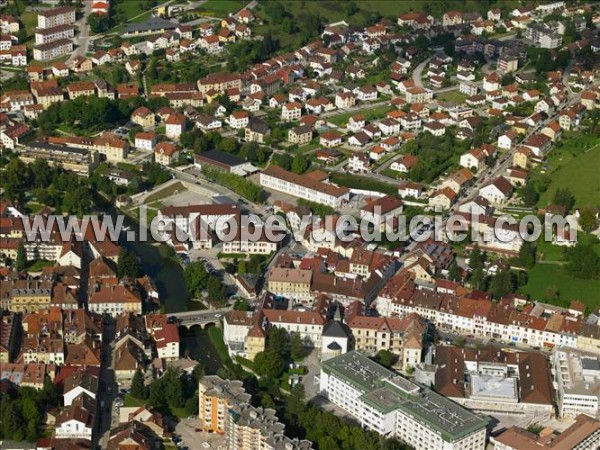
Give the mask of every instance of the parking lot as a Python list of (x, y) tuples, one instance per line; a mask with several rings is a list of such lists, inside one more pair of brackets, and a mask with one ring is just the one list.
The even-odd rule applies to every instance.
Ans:
[(197, 430), (199, 426), (199, 418), (188, 418), (180, 421), (177, 426), (175, 432), (183, 444), (179, 444), (183, 448), (187, 447), (191, 450), (205, 450), (209, 449), (222, 450), (226, 449), (226, 440), (224, 436), (213, 433), (208, 433), (195, 430)]

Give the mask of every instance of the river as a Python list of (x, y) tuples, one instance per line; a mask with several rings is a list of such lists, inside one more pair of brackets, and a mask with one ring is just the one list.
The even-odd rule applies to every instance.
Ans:
[(219, 355), (212, 341), (205, 330), (200, 329), (197, 325), (190, 330), (180, 326), (179, 331), (181, 339), (181, 349), (182, 355), (188, 355), (189, 357), (202, 363), (204, 367), (206, 374), (211, 375), (215, 374), (222, 365)]

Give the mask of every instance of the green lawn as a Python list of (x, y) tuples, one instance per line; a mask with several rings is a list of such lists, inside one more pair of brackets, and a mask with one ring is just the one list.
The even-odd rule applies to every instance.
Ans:
[(170, 196), (178, 192), (182, 192), (187, 190), (181, 182), (177, 182), (165, 188), (161, 189), (150, 195), (146, 199), (144, 203), (148, 205), (152, 203), (157, 202)]
[(371, 179), (366, 177), (342, 173), (332, 173), (330, 177), (332, 183), (345, 187), (365, 190), (369, 190), (391, 195), (397, 195), (398, 191), (398, 187), (394, 184), (390, 184)]
[(453, 90), (455, 91), (450, 91), (442, 93), (436, 95), (436, 99), (441, 101), (445, 101), (454, 103), (459, 104), (463, 103), (468, 97), (467, 95), (462, 93), (457, 90)]
[(21, 14), (19, 18), (23, 24), (26, 32), (27, 38), (25, 42), (31, 44), (32, 47), (35, 43), (35, 40), (33, 39), (36, 26), (37, 28), (37, 13), (30, 11), (26, 11)]
[(572, 277), (566, 273), (564, 266), (556, 264), (538, 264), (528, 272), (528, 282), (526, 286), (520, 290), (529, 295), (536, 300), (544, 300), (544, 296), (548, 288), (555, 287), (559, 290), (560, 299), (563, 301), (580, 300), (593, 310), (600, 306), (600, 280), (589, 280), (577, 279)]
[(48, 267), (54, 266), (56, 263), (56, 261), (40, 260), (34, 260), (36, 261), (32, 261), (28, 262), (28, 265), (27, 270), (30, 272), (38, 272), (42, 271), (43, 268)]
[(144, 406), (144, 402), (136, 398), (129, 394), (126, 394), (123, 399), (123, 406), (126, 407), (133, 407)]
[(197, 11), (204, 15), (212, 16), (217, 17), (227, 17), (230, 13), (233, 14), (242, 9), (248, 2), (243, 0), (208, 0), (198, 8)]
[(359, 115), (363, 115), (366, 119), (370, 121), (379, 119), (385, 117), (390, 110), (395, 109), (388, 105), (380, 105), (370, 109), (366, 109), (349, 113), (345, 113), (329, 117), (327, 121), (339, 126), (345, 125), (352, 116)]
[(229, 354), (226, 346), (223, 339), (223, 332), (221, 328), (214, 327), (210, 327), (207, 332), (220, 358), (222, 363), (224, 363), (230, 360)]
[(543, 207), (552, 202), (553, 196), (558, 188), (569, 188), (576, 200), (576, 206), (595, 206), (600, 205), (600, 179), (598, 175), (600, 167), (600, 136), (596, 135), (568, 133), (563, 138), (563, 146), (557, 146), (551, 150), (548, 157), (546, 175), (550, 177), (551, 183), (548, 189), (540, 197), (538, 206)]

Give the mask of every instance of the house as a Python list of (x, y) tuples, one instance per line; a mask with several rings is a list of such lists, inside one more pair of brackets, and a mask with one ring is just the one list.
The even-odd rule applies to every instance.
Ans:
[(500, 89), (501, 83), (501, 78), (499, 74), (495, 72), (485, 75), (483, 85), (483, 90), (487, 92), (494, 91)]
[(348, 144), (352, 146), (360, 147), (364, 146), (370, 142), (371, 138), (367, 133), (361, 131), (361, 132), (357, 133), (349, 138), (348, 139)]
[(292, 102), (283, 105), (281, 113), (281, 119), (286, 122), (299, 120), (301, 116), (302, 110), (302, 105), (298, 102)]
[(31, 131), (28, 125), (18, 124), (11, 126), (7, 127), (3, 127), (0, 131), (0, 139), (3, 146), (8, 149), (14, 149), (20, 145), (20, 139), (28, 135)]
[(53, 64), (51, 69), (54, 78), (59, 78), (68, 77), (69, 75), (69, 69), (67, 65), (63, 62), (58, 62), (54, 64)]
[(533, 155), (533, 152), (530, 147), (520, 146), (515, 150), (513, 157), (513, 166), (523, 168), (527, 168), (530, 163), (531, 159)]
[(156, 145), (158, 141), (158, 135), (153, 132), (138, 132), (135, 136), (135, 147), (141, 150), (152, 151)]
[(412, 87), (406, 91), (406, 101), (409, 103), (426, 103), (432, 100), (433, 96), (433, 92), (420, 87)]
[(238, 129), (246, 128), (249, 123), (250, 114), (246, 111), (234, 111), (229, 117), (229, 125), (231, 128)]
[(395, 120), (390, 118), (386, 118), (378, 122), (377, 125), (381, 131), (383, 135), (389, 136), (390, 135), (397, 135), (400, 131), (400, 123)]
[(441, 136), (445, 134), (445, 130), (446, 128), (443, 124), (439, 122), (434, 120), (435, 121), (430, 121), (425, 123), (423, 126), (423, 131), (425, 131), (430, 133), (435, 136)]
[(309, 143), (312, 139), (312, 128), (308, 125), (302, 125), (293, 128), (289, 130), (288, 135), (288, 142), (299, 145), (303, 145)]
[(494, 153), (493, 148), (489, 149), (485, 146), (480, 147), (472, 149), (468, 152), (462, 155), (459, 162), (461, 166), (469, 169), (474, 168), (478, 171), (484, 168), (486, 159)]
[(342, 138), (341, 134), (336, 131), (327, 131), (320, 135), (320, 144), (324, 147), (334, 147), (342, 144)]
[(407, 154), (402, 156), (396, 161), (390, 165), (390, 169), (404, 173), (408, 173), (418, 162), (418, 158), (416, 156)]
[(138, 108), (132, 113), (131, 117), (131, 121), (139, 125), (144, 128), (153, 128), (156, 124), (156, 115), (148, 108), (143, 106)]
[(398, 194), (403, 198), (409, 197), (416, 198), (420, 197), (423, 189), (422, 185), (418, 183), (410, 181), (401, 181), (398, 186)]
[(336, 94), (335, 101), (335, 106), (340, 109), (347, 109), (355, 106), (356, 102), (356, 97), (350, 92), (342, 92)]
[(363, 101), (373, 101), (377, 99), (378, 93), (377, 89), (373, 86), (363, 86), (365, 87), (355, 88), (353, 92), (358, 100)]
[(167, 166), (172, 164), (177, 161), (179, 156), (179, 152), (177, 148), (174, 144), (165, 142), (161, 142), (156, 145), (154, 150), (155, 162), (162, 165)]
[(158, 357), (170, 361), (178, 360), (180, 357), (180, 351), (179, 347), (180, 341), (177, 325), (172, 323), (168, 323), (154, 331), (154, 336)]
[(460, 204), (457, 209), (460, 212), (466, 212), (475, 216), (486, 215), (491, 214), (493, 209), (489, 201), (481, 196), (478, 196), (473, 199), (468, 200)]
[(479, 190), (479, 195), (494, 205), (504, 205), (512, 193), (513, 187), (509, 181), (501, 176), (483, 185)]
[(366, 126), (366, 120), (364, 116), (360, 114), (351, 117), (348, 122), (347, 125), (347, 130), (355, 133), (361, 130)]
[(94, 83), (90, 82), (72, 82), (67, 87), (67, 92), (70, 100), (73, 100), (79, 97), (84, 96), (93, 96), (95, 93), (95, 87)]
[(433, 208), (440, 207), (447, 210), (454, 204), (457, 198), (457, 193), (448, 187), (445, 187), (432, 193), (429, 199), (428, 205)]
[(462, 168), (452, 173), (441, 185), (441, 187), (449, 187), (453, 190), (458, 194), (465, 188), (471, 184), (472, 184), (475, 178), (473, 174), (470, 170), (465, 168)]
[(266, 123), (259, 119), (253, 118), (249, 120), (249, 125), (245, 129), (245, 140), (248, 142), (257, 142), (262, 144), (266, 142), (267, 137), (270, 133), (270, 129)]
[(348, 159), (347, 167), (349, 171), (356, 173), (364, 173), (369, 171), (370, 163), (370, 159), (366, 154), (362, 153), (356, 153)]
[(555, 142), (559, 140), (562, 134), (562, 130), (558, 121), (552, 121), (552, 122), (546, 125), (541, 131), (541, 133), (548, 137), (553, 141), (551, 142)]
[(550, 148), (551, 144), (551, 138), (544, 134), (539, 133), (530, 135), (526, 140), (522, 142), (522, 145), (531, 149), (533, 153), (536, 157), (540, 157), (544, 155)]
[(212, 116), (208, 115), (201, 115), (196, 118), (196, 126), (204, 131), (217, 130), (222, 127), (222, 122), (218, 119)]
[(500, 135), (497, 140), (497, 145), (500, 149), (509, 150), (516, 145), (518, 136), (516, 132), (510, 130)]
[(403, 202), (402, 200), (392, 196), (387, 195), (380, 198), (370, 201), (360, 209), (360, 219), (368, 220), (379, 226), (384, 225), (388, 220), (401, 214), (403, 210)]
[(166, 136), (171, 139), (178, 140), (184, 130), (185, 132), (186, 119), (185, 115), (177, 113), (179, 114), (170, 114), (165, 122), (166, 126)]

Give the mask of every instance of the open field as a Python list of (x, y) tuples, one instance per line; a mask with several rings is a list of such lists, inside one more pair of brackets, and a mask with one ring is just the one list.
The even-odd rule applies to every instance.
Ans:
[(181, 182), (175, 183), (154, 193), (150, 195), (146, 198), (144, 203), (148, 205), (149, 204), (165, 199), (178, 192), (182, 192), (186, 190), (185, 186)]
[(464, 102), (468, 97), (467, 95), (462, 93), (457, 90), (453, 90), (455, 91), (450, 91), (441, 93), (436, 95), (436, 99), (440, 101), (445, 101), (459, 104)]
[(397, 195), (398, 189), (396, 185), (378, 181), (365, 177), (355, 175), (339, 173), (332, 173), (330, 178), (332, 183), (349, 188), (352, 188), (365, 190), (369, 190), (391, 195)]
[(230, 13), (234, 14), (245, 6), (249, 2), (242, 0), (208, 0), (197, 9), (197, 11), (205, 15), (226, 18)]
[(552, 202), (553, 196), (558, 188), (569, 188), (576, 200), (576, 206), (595, 206), (600, 205), (600, 179), (597, 174), (600, 167), (600, 137), (587, 134), (578, 134), (570, 133), (563, 137), (563, 145), (552, 149), (548, 157), (546, 175), (550, 177), (551, 183), (547, 190), (540, 197), (538, 206), (543, 207)]
[(539, 300), (544, 300), (544, 296), (548, 288), (555, 287), (559, 290), (560, 299), (564, 301), (578, 300), (584, 303), (593, 310), (600, 306), (600, 280), (586, 280), (574, 278), (567, 274), (564, 266), (557, 264), (544, 264), (538, 263), (534, 268), (528, 271), (528, 282), (526, 286), (520, 290), (529, 295), (534, 299)]
[(386, 114), (394, 108), (388, 105), (381, 105), (375, 107), (371, 109), (366, 109), (361, 111), (357, 111), (349, 113), (345, 113), (329, 117), (327, 121), (339, 126), (345, 125), (352, 116), (359, 115), (363, 116), (370, 121), (382, 118), (386, 116)]

